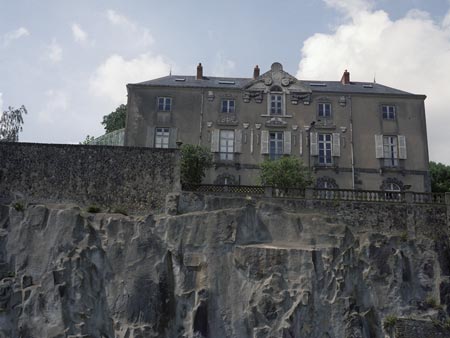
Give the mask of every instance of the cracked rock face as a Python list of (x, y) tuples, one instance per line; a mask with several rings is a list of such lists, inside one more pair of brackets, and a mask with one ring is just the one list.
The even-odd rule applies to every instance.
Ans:
[(340, 338), (420, 338), (415, 332), (431, 332), (433, 325), (438, 327), (436, 337), (450, 337), (445, 327), (450, 311), (450, 244), (446, 227), (436, 227), (433, 236), (417, 230), (419, 221), (404, 228), (379, 231), (379, 223), (363, 225), (360, 208), (357, 222), (332, 210), (307, 207), (279, 200), (218, 199), (186, 194), (168, 198), (167, 214), (129, 217), (117, 214), (89, 214), (76, 207), (31, 205), (20, 211), (8, 206), (0, 206), (0, 337), (21, 337), (26, 338), (101, 337), (116, 338), (149, 337), (232, 337), (273, 338), (277, 337)]

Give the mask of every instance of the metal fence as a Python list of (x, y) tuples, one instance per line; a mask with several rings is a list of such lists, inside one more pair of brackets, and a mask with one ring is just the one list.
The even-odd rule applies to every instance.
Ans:
[(402, 203), (427, 204), (446, 204), (445, 193), (425, 193), (421, 192), (397, 191), (358, 190), (348, 189), (320, 189), (310, 188), (302, 189), (294, 188), (282, 189), (273, 187), (257, 186), (233, 185), (218, 185), (212, 184), (190, 185), (184, 184), (181, 190), (195, 192), (208, 193), (256, 195), (279, 198), (302, 198), (320, 200), (353, 201), (379, 202)]

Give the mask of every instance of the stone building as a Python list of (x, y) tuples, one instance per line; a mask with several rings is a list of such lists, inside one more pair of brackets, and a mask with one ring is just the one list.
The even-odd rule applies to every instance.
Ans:
[(349, 72), (345, 71), (340, 81), (310, 81), (297, 79), (285, 71), (280, 63), (273, 63), (270, 70), (262, 74), (256, 65), (252, 78), (209, 77), (204, 75), (202, 65), (198, 64), (196, 76), (173, 75), (140, 83), (127, 85), (128, 93), (128, 111), (124, 145), (163, 148), (176, 147), (178, 142), (208, 146), (214, 154), (215, 164), (206, 177), (205, 183), (250, 185), (257, 183), (258, 166), (262, 161), (288, 155), (300, 157), (306, 165), (313, 170), (317, 187), (351, 189), (429, 191), (428, 152), (424, 104), (425, 96), (413, 94), (376, 83), (351, 81)]

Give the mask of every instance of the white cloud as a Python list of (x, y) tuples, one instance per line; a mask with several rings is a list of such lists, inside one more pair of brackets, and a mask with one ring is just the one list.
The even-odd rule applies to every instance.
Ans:
[(448, 80), (450, 76), (450, 36), (449, 32), (450, 14), (440, 23), (434, 22), (428, 13), (414, 10), (397, 20), (391, 20), (385, 11), (373, 11), (369, 2), (358, 0), (323, 0), (339, 10), (347, 10), (350, 15), (346, 22), (337, 27), (332, 34), (315, 34), (305, 41), (302, 50), (302, 55), (297, 76), (302, 79), (339, 80), (344, 69), (348, 69), (355, 81), (370, 81), (376, 72), (377, 82), (411, 92), (427, 95), (426, 106), (430, 156), (432, 160), (450, 163), (450, 153), (448, 149), (448, 127), (450, 123), (450, 114), (448, 114)]
[(38, 117), (40, 122), (54, 124), (56, 120), (61, 119), (63, 112), (67, 111), (69, 104), (69, 97), (65, 91), (59, 90), (50, 89), (45, 92), (45, 103), (43, 108), (38, 111)]
[(4, 47), (8, 46), (12, 41), (19, 39), (23, 37), (28, 36), (30, 35), (29, 31), (24, 27), (21, 27), (17, 29), (6, 33), (5, 33), (2, 38), (2, 43)]
[(327, 5), (336, 9), (348, 15), (353, 16), (357, 14), (362, 12), (369, 11), (373, 8), (373, 4), (371, 1), (363, 0), (324, 0)]
[(155, 56), (148, 54), (142, 54), (136, 58), (128, 60), (119, 55), (112, 55), (103, 63), (97, 68), (90, 80), (89, 84), (90, 92), (95, 96), (107, 98), (112, 104), (117, 105), (126, 102), (126, 83), (136, 83), (164, 76), (169, 75), (170, 65), (162, 56)]
[(53, 63), (57, 63), (61, 61), (62, 59), (63, 50), (62, 49), (59, 44), (58, 45), (55, 39), (53, 39), (51, 44), (47, 46), (46, 51), (46, 58), (49, 60)]
[(152, 35), (148, 29), (137, 24), (132, 21), (125, 16), (109, 8), (106, 13), (107, 18), (113, 25), (120, 26), (122, 33), (129, 33), (132, 37), (132, 41), (137, 45), (143, 47), (147, 47), (153, 43), (154, 39)]
[(88, 36), (88, 35), (77, 23), (73, 23), (75, 24), (72, 24), (71, 28), (74, 40), (79, 43), (83, 44), (87, 42)]

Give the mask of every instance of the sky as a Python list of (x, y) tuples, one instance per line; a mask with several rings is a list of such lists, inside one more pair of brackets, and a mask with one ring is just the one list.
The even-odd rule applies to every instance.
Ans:
[(352, 81), (372, 81), (417, 94), (425, 94), (430, 160), (450, 164), (448, 133), (450, 126), (450, 111), (447, 101), (450, 96), (450, 0), (245, 0), (212, 1), (208, 0), (172, 0), (168, 1), (140, 0), (129, 1), (119, 0), (40, 0), (0, 0), (0, 110), (25, 105), (28, 111), (20, 138), (22, 142), (75, 143), (83, 141), (87, 135), (98, 136), (103, 134), (102, 118), (126, 101), (126, 85), (172, 74), (195, 75), (197, 63), (202, 62), (205, 75), (251, 77), (256, 64), (265, 73), (273, 62), (281, 62), (285, 70), (301, 80), (339, 80), (344, 70), (349, 69)]

